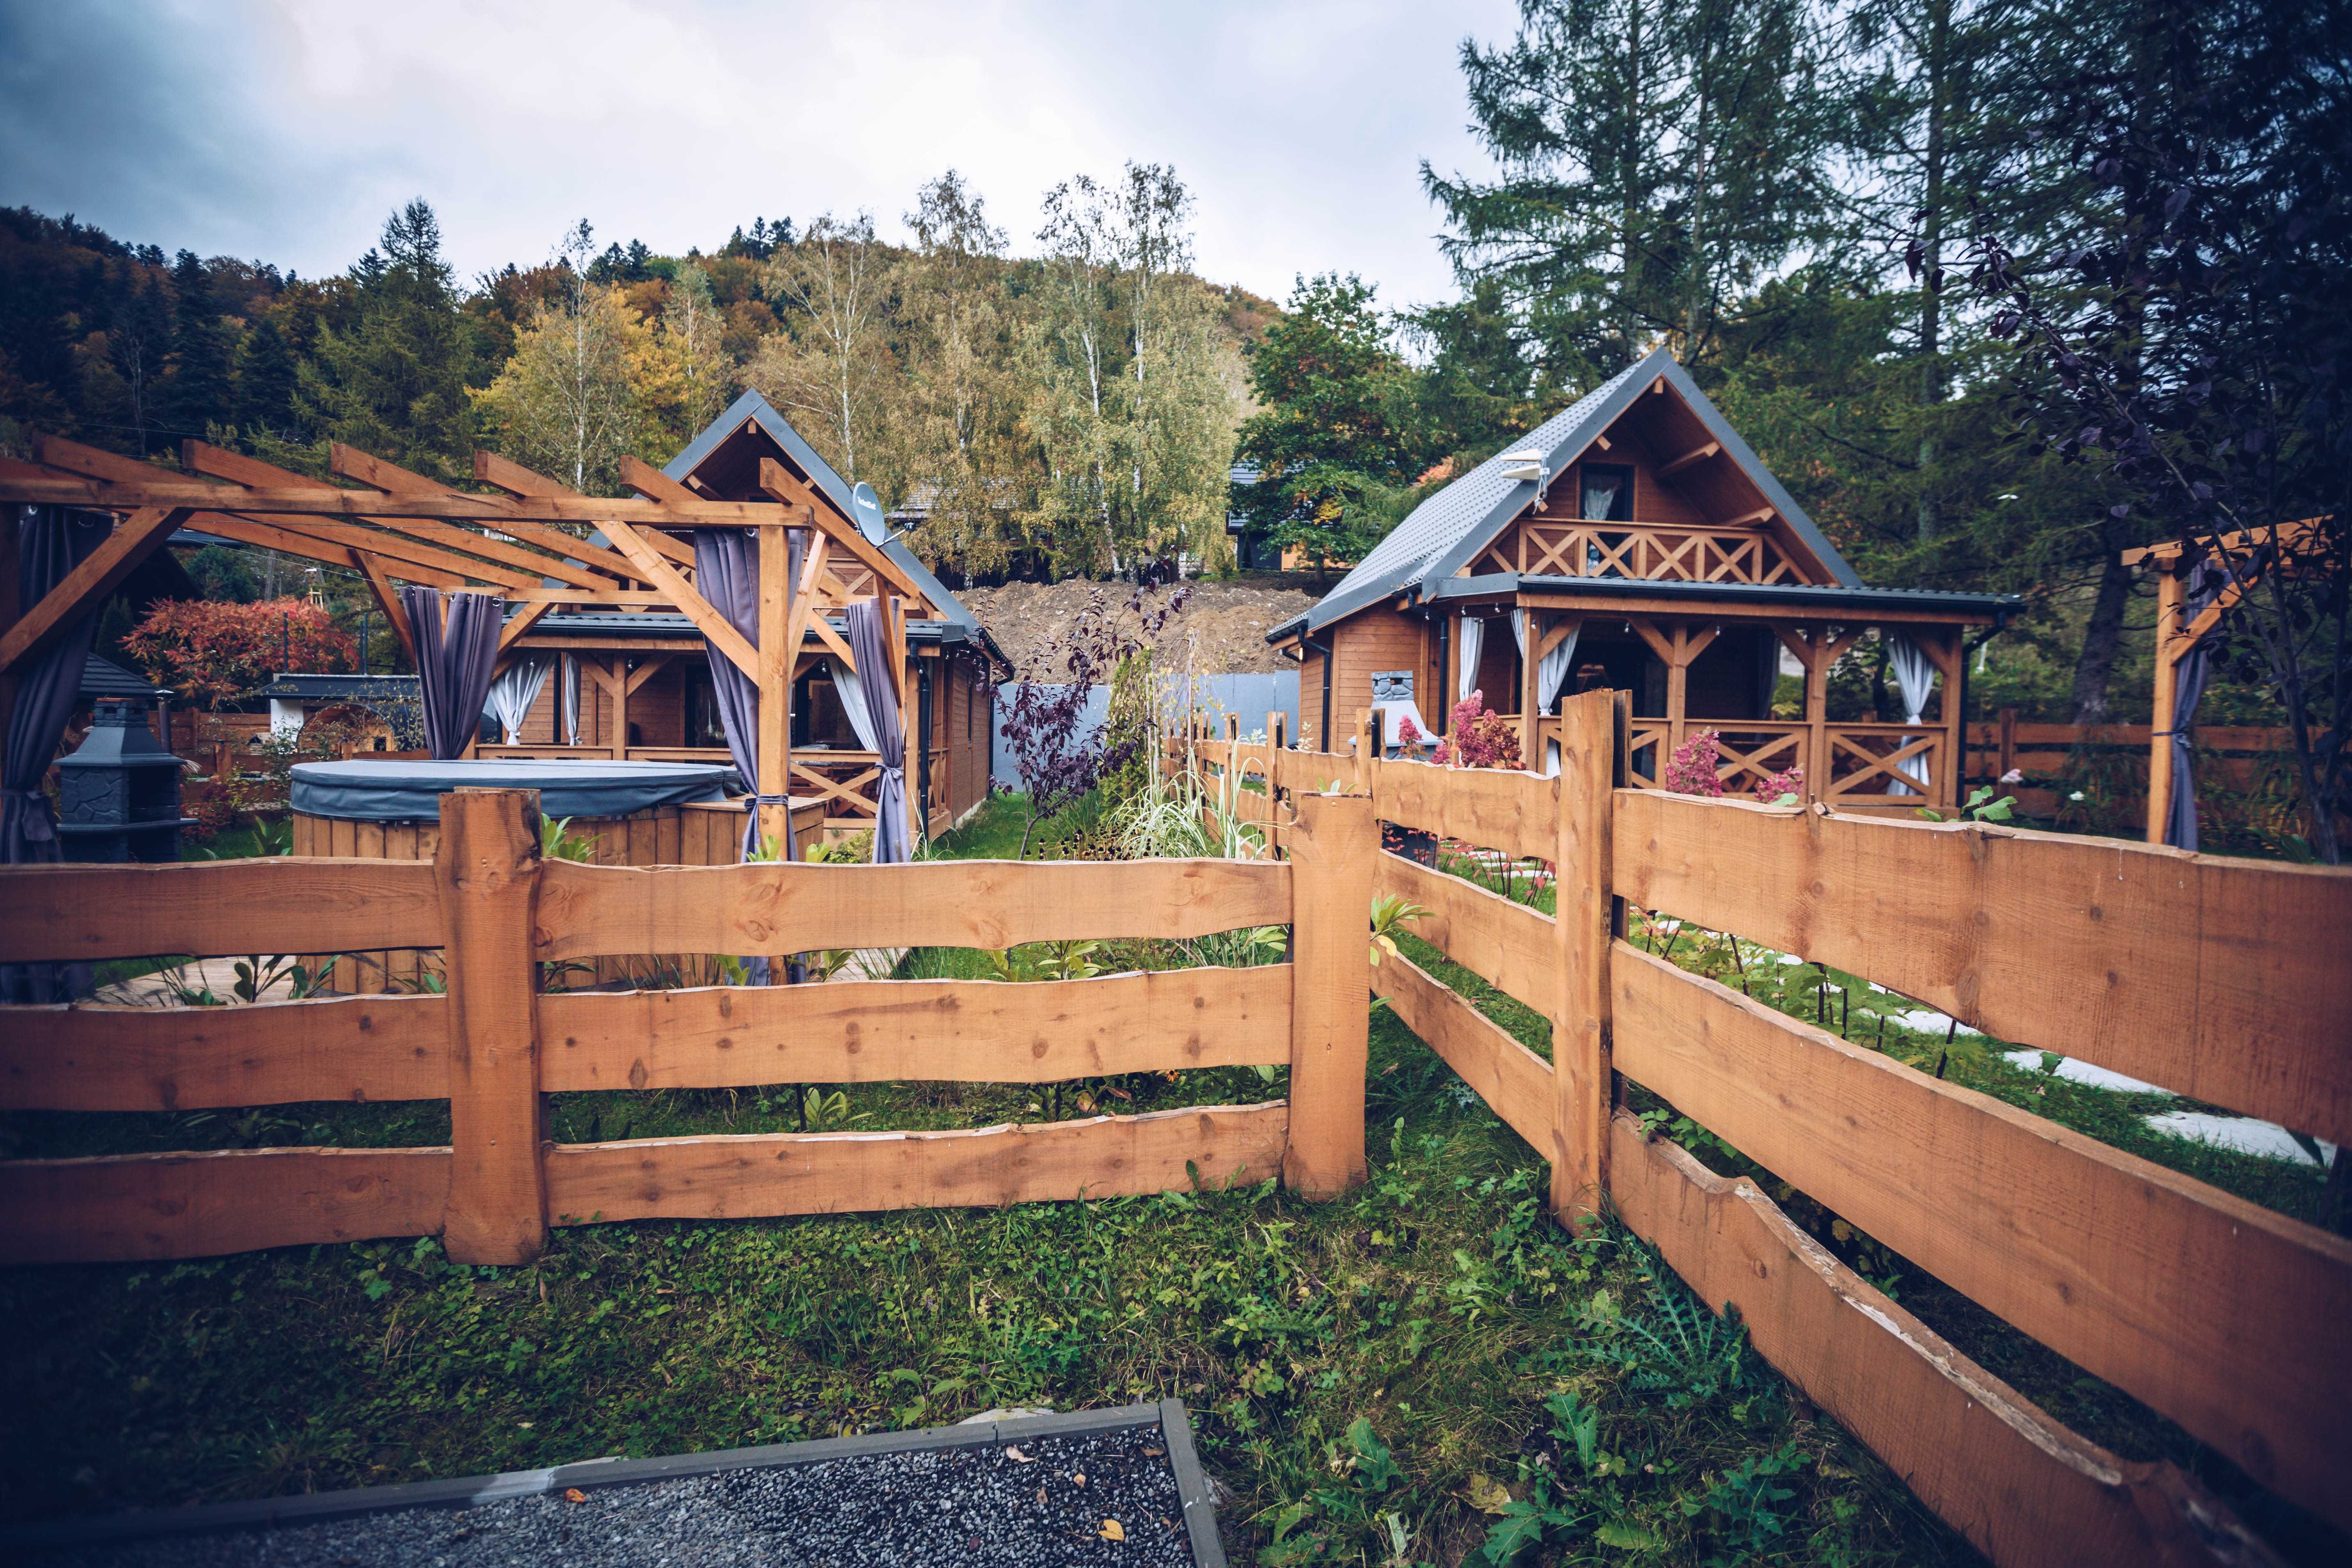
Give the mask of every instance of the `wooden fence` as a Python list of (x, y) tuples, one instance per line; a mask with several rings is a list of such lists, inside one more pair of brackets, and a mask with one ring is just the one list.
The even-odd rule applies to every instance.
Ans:
[(1268, 832), (1286, 845), (1282, 805), (1337, 784), (1370, 797), (1375, 817), (1559, 868), (1559, 919), (1393, 854), (1381, 854), (1373, 886), (1428, 907), (1414, 933), (1551, 1021), (1552, 1059), (1530, 1050), (1418, 966), (1384, 959), (1374, 988), (1554, 1169), (1554, 1204), (1572, 1222), (1607, 1203), (1712, 1305), (1738, 1308), (1759, 1352), (1887, 1461), (1945, 1519), (2000, 1564), (2269, 1560), (2221, 1506), (2172, 1465), (2127, 1463), (2064, 1428), (1838, 1262), (1749, 1182), (1715, 1176), (1624, 1109), (1625, 1084), (1638, 1084), (1927, 1272), (2185, 1428), (2273, 1491), (2344, 1528), (2352, 1518), (2352, 1363), (2340, 1341), (2352, 1314), (2352, 1244), (1862, 1047), (1627, 944), (1629, 903), (1857, 973), (2006, 1041), (2056, 1051), (2342, 1144), (2352, 1129), (2352, 872), (2195, 856), (2129, 842), (1711, 801), (1624, 786), (1624, 709), (1601, 692), (1569, 700), (1561, 776), (1443, 768), (1193, 737), (1171, 742), (1171, 765), (1265, 776)]
[[(17, 963), (149, 955), (441, 949), (446, 992), (199, 1008), (0, 1006), (0, 1109), (163, 1112), (308, 1101), (447, 1099), (451, 1145), (397, 1149), (283, 1148), (0, 1162), (0, 1257), (11, 1262), (158, 1258), (440, 1232), (454, 1260), (510, 1264), (536, 1255), (551, 1223), (768, 1215), (1118, 1195), (1210, 1184), (1282, 1178), (1310, 1197), (1340, 1193), (1364, 1173), (1365, 933), (1374, 841), (1365, 802), (1310, 802), (1289, 832), (1286, 861), (1170, 860), (1118, 864), (941, 862), (881, 868), (789, 864), (645, 869), (541, 859), (533, 795), (468, 789), (444, 796), (435, 857), (418, 861), (289, 858), (165, 866), (15, 868), (0, 874), (0, 953)], [(971, 1131), (711, 1136), (562, 1145), (544, 1135), (549, 1091), (925, 1079), (1039, 1082), (1136, 1070), (1287, 1063), (1288, 1100)], [(544, 992), (544, 965), (616, 952), (786, 953), (821, 947), (971, 946), (1093, 938), (1186, 938), (1266, 924), (1293, 930), (1287, 963), (1116, 975), (1043, 985), (968, 981), (878, 982), (646, 992)]]

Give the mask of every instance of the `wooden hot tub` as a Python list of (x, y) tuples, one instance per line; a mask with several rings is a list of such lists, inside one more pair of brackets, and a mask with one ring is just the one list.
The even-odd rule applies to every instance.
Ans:
[[(356, 762), (299, 763), (292, 771), (292, 854), (309, 856), (430, 861), (438, 847), (437, 795), (459, 786), (538, 789), (544, 816), (566, 820), (566, 834), (594, 840), (593, 863), (626, 867), (734, 865), (746, 819), (740, 780), (732, 768), (702, 763), (601, 761)], [(437, 954), (414, 949), (343, 954), (327, 988), (346, 993), (425, 988), (438, 973)], [(802, 848), (823, 840), (824, 799), (808, 796), (790, 805), (796, 845)], [(611, 981), (636, 972), (642, 961), (618, 957), (595, 963), (595, 979)], [(307, 955), (302, 962), (315, 969), (322, 955)]]

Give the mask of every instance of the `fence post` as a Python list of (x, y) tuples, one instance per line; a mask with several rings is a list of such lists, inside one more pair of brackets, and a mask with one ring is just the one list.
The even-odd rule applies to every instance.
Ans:
[(546, 1225), (538, 1041), (538, 973), (534, 950), (541, 851), (538, 796), (529, 791), (462, 789), (440, 795), (440, 838), (436, 862), (446, 934), (445, 963), (453, 1156), (443, 1237), (449, 1258), (459, 1263), (517, 1264), (535, 1258), (543, 1247)]
[(1558, 939), (1560, 944), (1559, 996), (1553, 1031), (1555, 1125), (1550, 1198), (1555, 1214), (1580, 1231), (1598, 1215), (1606, 1187), (1605, 1162), (1612, 1097), (1608, 948), (1612, 936), (1611, 814), (1617, 753), (1619, 694), (1602, 689), (1568, 698), (1561, 704), (1556, 900)]
[(1292, 1012), (1288, 1131), (1284, 1161), (1284, 1185), (1309, 1199), (1333, 1198), (1363, 1180), (1367, 1173), (1364, 1122), (1370, 994), (1369, 922), (1377, 839), (1369, 799), (1301, 794), (1296, 801), (1297, 821), (1287, 841), (1293, 885)]

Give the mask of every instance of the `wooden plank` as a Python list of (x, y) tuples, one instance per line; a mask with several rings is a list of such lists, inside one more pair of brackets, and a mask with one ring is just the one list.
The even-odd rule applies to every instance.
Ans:
[(798, 952), (814, 949), (933, 945), (1000, 949), (1035, 941), (1132, 937), (1190, 938), (1234, 929), (1290, 923), (1290, 872), (1283, 867), (1212, 859), (1173, 859), (1119, 863), (962, 861), (862, 867), (781, 863), (651, 870), (548, 862), (542, 870), (538, 939), (540, 958), (555, 959), (607, 953)]
[(1555, 1214), (1580, 1230), (1599, 1218), (1605, 1193), (1608, 1129), (1613, 1100), (1609, 973), (1612, 923), (1611, 817), (1619, 723), (1619, 695), (1603, 689), (1569, 697), (1561, 705), (1555, 933), (1558, 940), (1555, 993), (1545, 1011), (1553, 1018), (1555, 1120), (1550, 1195)]
[(117, 1261), (203, 1257), (303, 1244), (327, 1244), (428, 1234), (438, 1228), (446, 1201), (450, 1155), (446, 1148), (383, 1149), (273, 1148), (0, 1163), (0, 1258), (10, 1264)]
[(1365, 1151), (1365, 1079), (1368, 1050), (1369, 919), (1379, 833), (1368, 802), (1359, 797), (1301, 797), (1287, 848), (1294, 881), (1288, 1144), (1282, 1162), (1285, 1186), (1310, 1199), (1334, 1198), (1360, 1183), (1368, 1173)]
[(541, 1087), (550, 1091), (734, 1087), (781, 1082), (982, 1081), (1039, 1083), (1137, 1071), (1286, 1063), (1292, 969), (1281, 964), (1241, 969), (1205, 968), (1126, 974), (1066, 982), (838, 981), (820, 985), (547, 994), (540, 1005), (545, 1047)]
[(705, 1219), (883, 1211), (916, 1207), (999, 1206), (1018, 1203), (1098, 1198), (1193, 1188), (1189, 1164), (1207, 1189), (1262, 1182), (1279, 1170), (1289, 1109), (1279, 1101), (1250, 1106), (1202, 1108), (1035, 1125), (1002, 1126), (971, 1131), (726, 1136), (551, 1145), (547, 1153), (549, 1200), (558, 1225), (664, 1217)]
[(2049, 1049), (2335, 1142), (2352, 1142), (2352, 870), (2190, 856), (2161, 847), (1985, 826), (1852, 818), (1650, 792), (1618, 793), (1614, 837), (1617, 891), (1633, 902), (1860, 974), (2005, 1041)]
[(757, 683), (759, 677), (758, 657), (750, 642), (667, 563), (630, 525), (617, 520), (607, 520), (604, 529), (646, 582), (669, 596), (672, 604), (738, 668)]
[(2343, 1526), (2352, 1523), (2352, 1474), (2339, 1458), (2352, 1443), (2352, 1368), (2328, 1326), (2352, 1322), (2352, 1244), (1808, 1026), (1621, 942), (1613, 954), (1616, 1056), (1620, 1070), (1872, 1237), (2082, 1367), (2177, 1421), (2273, 1490)]
[(535, 793), (462, 789), (441, 795), (439, 850), (434, 866), (448, 940), (445, 954), (448, 1032), (447, 1060), (453, 1150), (444, 1241), (452, 1260), (480, 1265), (529, 1262), (544, 1246), (546, 1209), (541, 1162), (537, 1002), (539, 977), (530, 938), (537, 911), (541, 846)]
[(1619, 1213), (1708, 1304), (1736, 1308), (1758, 1352), (1881, 1458), (1927, 1505), (2001, 1568), (2073, 1568), (2084, 1563), (2149, 1563), (2210, 1568), (2217, 1563), (2270, 1563), (2277, 1559), (2196, 1482), (2170, 1464), (2122, 1461), (2060, 1425), (1859, 1278), (1791, 1222), (1749, 1182), (1716, 1176), (1671, 1142), (1645, 1141), (1640, 1121), (1622, 1110), (1612, 1119), (1609, 1191)]
[(1371, 791), (1376, 817), (1520, 856), (1549, 859), (1557, 852), (1555, 781), (1517, 770), (1450, 769), (1420, 763), (1373, 762)]
[(0, 1006), (0, 1110), (174, 1110), (331, 1100), (374, 1101), (441, 1098), (446, 1091), (446, 1027), (442, 996), (422, 994), (324, 999), (220, 1007), (107, 1006)]
[(441, 945), (443, 927), (431, 868), (388, 863), (278, 857), (212, 862), (130, 866), (57, 865), (0, 868), (0, 951), (16, 962), (66, 961), (169, 954), (278, 954)]
[(878, 547), (867, 540), (855, 520), (842, 513), (823, 492), (803, 483), (774, 458), (761, 458), (758, 473), (760, 489), (782, 501), (791, 503), (804, 510), (806, 515), (791, 521), (821, 530), (876, 575), (877, 583), (887, 584), (927, 609), (933, 609), (911, 578)]
[(1431, 869), (1404, 858), (1383, 852), (1376, 855), (1374, 893), (1403, 897), (1425, 908), (1430, 913), (1404, 928), (1515, 999), (1551, 1018), (1558, 1002), (1559, 943), (1554, 921), (1533, 910), (1454, 875)]
[(1374, 993), (1387, 1000), (1400, 1020), (1464, 1079), (1530, 1147), (1546, 1155), (1555, 1145), (1558, 1125), (1552, 1066), (1481, 1013), (1472, 1004), (1400, 955), (1384, 954), (1372, 973)]
[(205, 508), (232, 505), (240, 512), (272, 516), (425, 518), (462, 518), (504, 525), (507, 519), (530, 521), (586, 523), (604, 529), (614, 522), (646, 528), (751, 527), (778, 520), (778, 503), (755, 501), (669, 502), (558, 496), (508, 499), (449, 493), (403, 495), (355, 489), (257, 489), (230, 491), (219, 487), (165, 476), (157, 480), (124, 481), (68, 478), (26, 478), (0, 474), (0, 500), (34, 504), (56, 504), (128, 512), (152, 506)]
[(108, 536), (33, 606), (28, 607), (0, 637), (0, 671), (8, 670), (94, 613), (109, 595), (186, 521), (192, 509), (143, 508), (118, 521)]

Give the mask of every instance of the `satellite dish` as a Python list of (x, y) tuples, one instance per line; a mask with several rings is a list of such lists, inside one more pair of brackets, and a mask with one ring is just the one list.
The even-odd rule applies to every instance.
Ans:
[(869, 541), (877, 544), (887, 542), (888, 535), (887, 517), (879, 502), (877, 494), (869, 483), (860, 481), (855, 487), (852, 497), (853, 506), (859, 528)]

